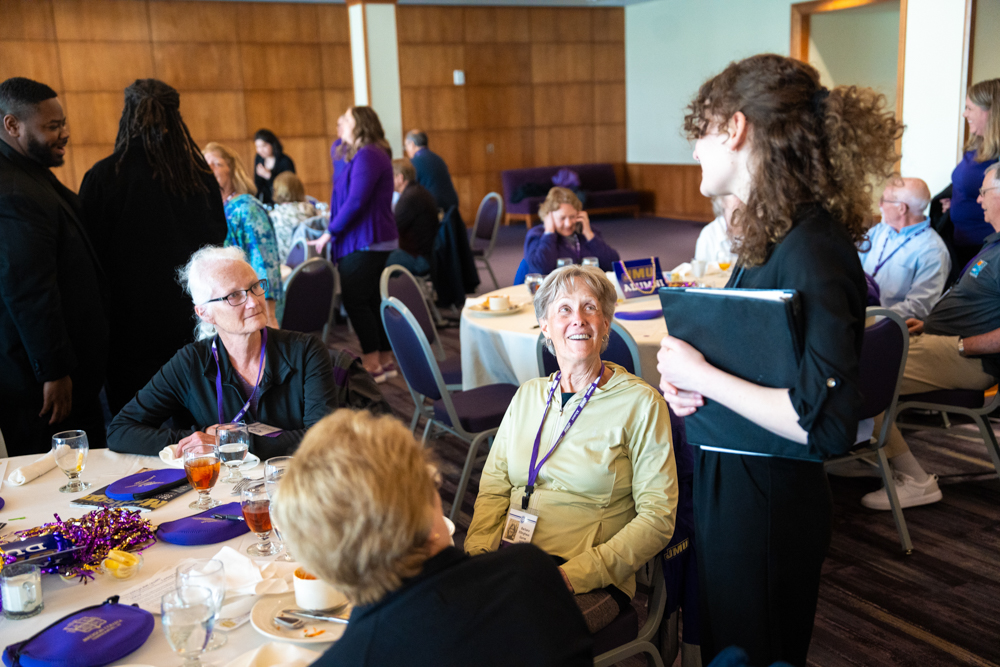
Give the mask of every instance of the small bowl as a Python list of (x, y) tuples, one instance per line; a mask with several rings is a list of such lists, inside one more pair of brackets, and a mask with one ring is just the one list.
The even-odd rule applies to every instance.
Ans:
[(127, 580), (133, 578), (141, 570), (143, 563), (143, 558), (142, 554), (138, 553), (125, 552), (128, 556), (136, 558), (137, 562), (133, 564), (124, 564), (109, 558), (105, 558), (101, 564), (101, 571), (118, 580)]

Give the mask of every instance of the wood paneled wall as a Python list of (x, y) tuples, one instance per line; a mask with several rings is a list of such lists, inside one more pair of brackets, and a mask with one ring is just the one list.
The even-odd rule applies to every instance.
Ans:
[[(490, 191), (502, 192), (500, 172), (507, 169), (585, 162), (612, 162), (623, 176), (626, 155), (625, 108), (624, 9), (616, 8), (447, 7), (399, 5), (397, 12), (403, 128), (420, 128), (428, 133), (430, 147), (447, 161), (460, 198), (463, 218), (471, 224), (480, 200)], [(465, 71), (466, 86), (453, 86), (452, 71)]]
[(56, 171), (62, 181), (76, 190), (90, 165), (111, 153), (123, 104), (123, 89), (137, 78), (156, 77), (180, 90), (182, 114), (199, 146), (216, 140), (237, 150), (252, 169), (253, 133), (263, 126), (275, 132), (294, 161), (308, 193), (322, 199), (329, 198), (331, 170), (329, 149), (335, 136), (336, 118), (354, 101), (346, 5), (165, 1), (155, 0), (0, 0), (0, 81), (11, 76), (24, 76), (47, 83), (59, 92), (69, 119), (71, 136), (66, 164)]
[(627, 174), (626, 183), (628, 187), (641, 191), (643, 195), (642, 208), (658, 216), (697, 221), (711, 221), (714, 217), (711, 201), (700, 193), (701, 165), (658, 164), (647, 164), (629, 163), (626, 169)]

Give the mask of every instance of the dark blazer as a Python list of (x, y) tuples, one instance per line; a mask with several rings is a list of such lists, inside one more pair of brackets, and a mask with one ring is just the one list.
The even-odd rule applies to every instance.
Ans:
[[(10, 455), (49, 451), (51, 431), (73, 428), (90, 429), (92, 447), (104, 444), (103, 425), (96, 400), (102, 386), (108, 350), (108, 330), (100, 264), (82, 224), (77, 196), (57, 180), (50, 170), (21, 155), (0, 140), (0, 422)], [(54, 430), (39, 420), (43, 383), (69, 375), (73, 382), (74, 413)]]
[(446, 213), (437, 233), (431, 257), (431, 279), (438, 297), (438, 305), (462, 307), (465, 302), (465, 295), (475, 292), (480, 282), (478, 272), (468, 239), (466, 228), (456, 207)]
[(437, 203), (438, 208), (447, 211), (453, 206), (458, 206), (459, 200), (447, 166), (442, 158), (427, 148), (422, 148), (410, 159), (417, 173), (417, 182), (428, 190), (432, 195)]
[(471, 557), (450, 546), (425, 562), (421, 573), (374, 604), (354, 607), (345, 633), (312, 667), (406, 665), (413, 667), (519, 666), (532, 667), (588, 667), (593, 664), (592, 641), (580, 612), (551, 558), (533, 545), (515, 545), (499, 551)]
[[(122, 410), (108, 428), (108, 447), (114, 451), (152, 455), (198, 430), (219, 423), (216, 390), (217, 367), (211, 349), (212, 339), (204, 339), (188, 345), (179, 351)], [(328, 352), (320, 340), (314, 336), (289, 331), (268, 329), (265, 363), (259, 391), (257, 413), (245, 416), (248, 422), (257, 421), (285, 430), (277, 437), (251, 436), (250, 450), (262, 459), (291, 453), (296, 449), (306, 430), (335, 409), (343, 406)], [(232, 420), (247, 400), (224, 345), (218, 344), (223, 384), (223, 419)], [(173, 421), (171, 427), (163, 424), (169, 419)]]
[[(114, 154), (96, 163), (84, 177), (80, 191), (86, 227), (109, 280), (111, 344), (114, 353), (109, 360), (107, 395), (112, 414), (117, 413), (180, 348), (194, 340), (193, 332), (195, 322), (191, 300), (176, 279), (176, 270), (187, 262), (191, 254), (205, 245), (223, 245), (227, 231), (225, 214), (217, 183), (210, 171), (201, 175), (206, 191), (185, 197), (169, 192), (161, 178), (155, 178), (142, 143), (137, 140), (130, 145), (118, 170), (115, 166), (121, 155)], [(143, 336), (135, 335), (136, 327), (143, 327)]]
[(430, 258), (439, 224), (438, 209), (434, 199), (427, 189), (417, 183), (409, 183), (401, 194), (394, 211), (395, 220), (399, 234), (399, 247), (414, 257), (422, 256)]
[(254, 181), (258, 191), (257, 196), (263, 204), (273, 204), (273, 182), (276, 176), (283, 172), (288, 171), (295, 173), (296, 169), (293, 160), (284, 154), (277, 157), (269, 179), (265, 179), (256, 173), (256, 168), (258, 164), (263, 164), (264, 158), (258, 155), (255, 156), (254, 165)]

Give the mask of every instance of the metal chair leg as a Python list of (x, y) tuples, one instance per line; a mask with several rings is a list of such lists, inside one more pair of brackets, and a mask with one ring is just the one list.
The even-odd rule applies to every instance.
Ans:
[(472, 469), (475, 463), (480, 445), (482, 444), (484, 440), (491, 441), (492, 437), (488, 432), (483, 432), (476, 436), (470, 444), (467, 456), (456, 492), (449, 518), (454, 522), (461, 507), (467, 487), (471, 477)]
[(487, 259), (483, 259), (483, 263), (484, 263), (490, 275), (492, 280), (494, 283), (495, 289), (499, 289), (499, 285), (495, 275), (489, 262)]
[(433, 424), (433, 420), (428, 419), (424, 429), (423, 435), (421, 441), (422, 445), (426, 446), (428, 435)]
[(996, 435), (988, 418), (981, 415), (972, 415), (978, 425), (998, 475), (1000, 477), (1000, 446), (998, 443)]
[(876, 452), (879, 460), (879, 467), (884, 486), (888, 494), (893, 516), (896, 524), (904, 554), (908, 555), (912, 554), (913, 548), (896, 490), (895, 483), (889, 472), (890, 468), (888, 461), (883, 448), (879, 448)]

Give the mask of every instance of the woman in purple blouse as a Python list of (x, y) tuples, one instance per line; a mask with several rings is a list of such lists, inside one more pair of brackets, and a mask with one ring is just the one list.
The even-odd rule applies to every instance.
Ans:
[(553, 187), (537, 212), (544, 226), (531, 229), (526, 235), (524, 249), (526, 273), (547, 274), (555, 270), (558, 258), (570, 258), (578, 265), (584, 257), (596, 257), (602, 271), (613, 271), (612, 263), (619, 260), (619, 254), (605, 242), (599, 234), (591, 228), (588, 214), (582, 210), (583, 206), (578, 197), (569, 188)]
[(986, 169), (997, 161), (1000, 154), (1000, 78), (978, 82), (969, 89), (963, 114), (969, 125), (970, 140), (963, 158), (952, 173), (952, 195), (950, 200), (942, 200), (945, 210), (949, 210), (954, 229), (953, 240), (956, 255), (954, 264), (959, 270), (982, 248), (983, 240), (995, 231), (984, 219), (983, 209), (977, 202)]
[(330, 257), (338, 265), (344, 306), (358, 336), (362, 350), (362, 362), (366, 370), (380, 383), (396, 375), (391, 348), (380, 319), (379, 279), (389, 253), (398, 247), (398, 233), (391, 207), (393, 184), (390, 150), (377, 114), (368, 106), (350, 107), (338, 121), (339, 144), (333, 152), (334, 180), (330, 206), (330, 221), (327, 232), (311, 243), (320, 251), (331, 243)]

